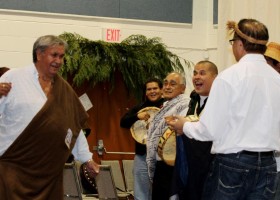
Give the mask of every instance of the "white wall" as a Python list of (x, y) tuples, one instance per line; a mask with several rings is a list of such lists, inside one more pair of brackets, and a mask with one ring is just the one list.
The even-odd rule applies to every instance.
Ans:
[(280, 0), (268, 0), (264, 1), (258, 0), (227, 0), (225, 1), (219, 1), (219, 8), (218, 20), (219, 26), (217, 35), (218, 39), (217, 46), (218, 48), (217, 55), (219, 55), (218, 64), (220, 67), (219, 69), (220, 71), (227, 68), (236, 62), (232, 52), (232, 46), (229, 45), (228, 40), (232, 38), (232, 35), (230, 35), (226, 28), (226, 24), (228, 20), (234, 21), (238, 23), (239, 20), (245, 18), (251, 18), (256, 19), (265, 24), (268, 29), (269, 33), (269, 42), (280, 42), (280, 11)]
[[(121, 30), (121, 40), (133, 34), (142, 34), (149, 38), (156, 37), (160, 37), (170, 50), (179, 56), (195, 63), (201, 60), (208, 59), (216, 63), (217, 58), (217, 30), (213, 25), (213, 4), (212, 0), (195, 0), (193, 3), (193, 24), (170, 23), (146, 21), (96, 17), (47, 13), (29, 12), (22, 11), (0, 10), (0, 66), (6, 66), (12, 68), (24, 66), (32, 62), (32, 47), (35, 40), (40, 36), (48, 34), (58, 35), (67, 32), (77, 33), (84, 37), (93, 40), (102, 40), (104, 36), (102, 30), (106, 28), (115, 28)], [(188, 78), (189, 86), (192, 70), (189, 70)], [(192, 90), (192, 87), (187, 89), (187, 93)]]

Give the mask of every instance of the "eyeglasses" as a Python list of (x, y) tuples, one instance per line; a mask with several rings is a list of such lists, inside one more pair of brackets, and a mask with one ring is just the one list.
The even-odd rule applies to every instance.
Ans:
[(234, 38), (230, 40), (229, 39), (229, 44), (232, 45), (233, 45), (234, 41), (238, 40), (238, 38)]
[(168, 87), (166, 86), (170, 85), (168, 86), (174, 88), (178, 86), (176, 85), (181, 85), (174, 81), (167, 82), (169, 81), (165, 80), (163, 84), (164, 87)]

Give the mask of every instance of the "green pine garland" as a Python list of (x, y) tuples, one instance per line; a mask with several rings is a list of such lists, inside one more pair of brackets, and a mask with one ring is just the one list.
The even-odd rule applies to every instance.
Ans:
[[(102, 82), (110, 81), (113, 90), (115, 84), (114, 81), (114, 74), (116, 70), (119, 70), (123, 76), (124, 82), (129, 92), (133, 93), (136, 99), (140, 101), (143, 95), (143, 85), (150, 77), (156, 77), (163, 79), (169, 72), (174, 71), (184, 72), (182, 64), (179, 57), (167, 50), (165, 46), (158, 37), (149, 39), (142, 35), (132, 35), (120, 43), (110, 43), (102, 41), (93, 41), (76, 34), (66, 32), (60, 35), (59, 37), (65, 40), (69, 46), (65, 56), (65, 63), (62, 67), (60, 73), (66, 80), (70, 74), (73, 78), (73, 83), (77, 86), (79, 86), (86, 82), (90, 83), (93, 88), (97, 83)], [(185, 65), (190, 66), (192, 63), (183, 59)]]

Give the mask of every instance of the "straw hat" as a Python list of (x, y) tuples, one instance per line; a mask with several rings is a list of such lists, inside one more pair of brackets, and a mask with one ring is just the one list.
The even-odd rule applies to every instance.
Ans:
[(264, 55), (273, 59), (279, 62), (280, 62), (280, 44), (274, 42), (270, 42), (267, 46), (267, 47), (266, 51)]

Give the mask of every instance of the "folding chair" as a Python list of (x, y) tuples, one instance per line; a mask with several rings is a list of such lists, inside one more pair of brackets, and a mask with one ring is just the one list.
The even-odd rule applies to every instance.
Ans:
[(122, 160), (124, 172), (124, 176), (126, 187), (126, 191), (133, 195), (134, 187), (134, 181), (133, 170), (134, 160)]
[(100, 165), (100, 169), (99, 173), (95, 179), (96, 181), (98, 193), (98, 199), (101, 200), (118, 200), (117, 190), (116, 189), (114, 180), (111, 168), (111, 166), (107, 165)]
[(70, 163), (65, 163), (63, 174), (63, 178), (64, 196), (64, 200), (82, 200), (81, 187), (80, 183), (79, 178), (76, 167), (74, 162)]
[(119, 198), (122, 198), (129, 199), (129, 195), (130, 197), (131, 195), (126, 189), (122, 173), (120, 166), (120, 164), (118, 160), (101, 160), (101, 165), (107, 165), (111, 166), (113, 178), (114, 178), (115, 185), (117, 190), (117, 194)]

